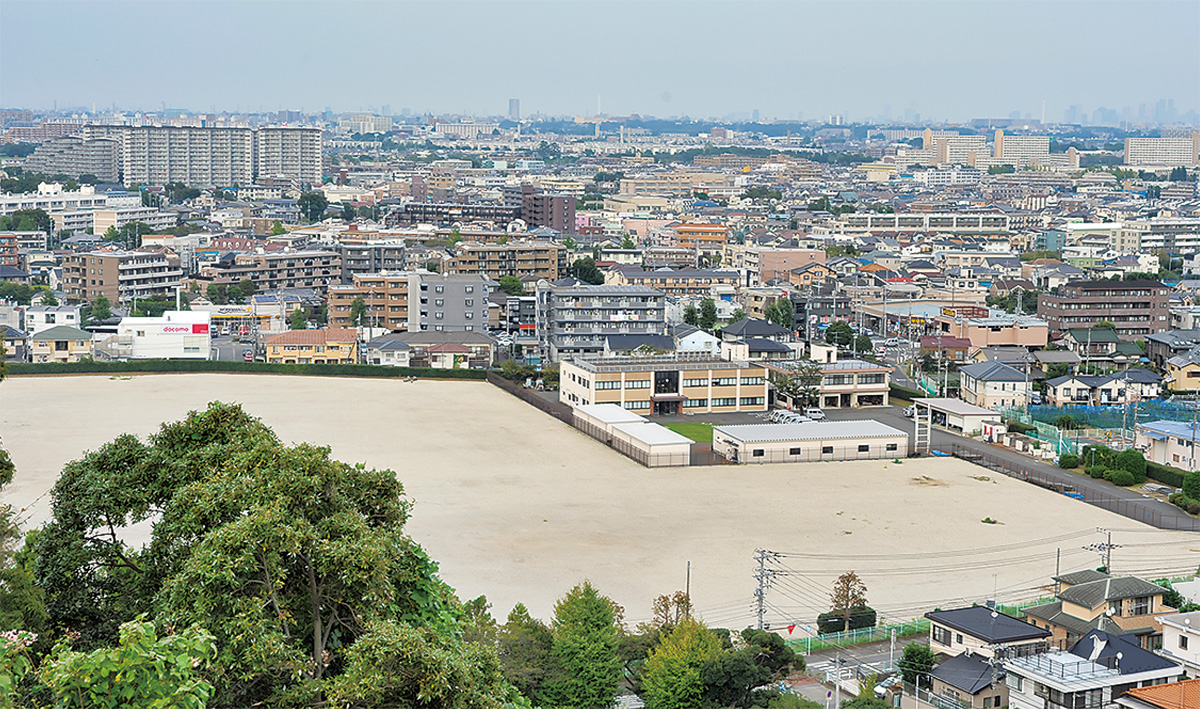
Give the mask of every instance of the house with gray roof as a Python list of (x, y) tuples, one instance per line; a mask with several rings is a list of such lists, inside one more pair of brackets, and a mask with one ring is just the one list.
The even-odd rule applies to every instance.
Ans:
[(1162, 624), (1155, 618), (1175, 611), (1163, 602), (1165, 588), (1132, 576), (1118, 577), (1102, 572), (1089, 572), (1078, 575), (1060, 575), (1054, 579), (1060, 588), (1053, 602), (1026, 608), (1022, 612), (1028, 621), (1051, 632), (1050, 646), (1066, 649), (1093, 630), (1097, 629), (1116, 634), (1128, 634), (1136, 636), (1141, 647), (1150, 648), (1161, 642)]
[(969, 404), (983, 408), (1022, 407), (1026, 404), (1030, 389), (1030, 380), (1026, 372), (1001, 362), (984, 362), (960, 367), (960, 397)]
[(930, 620), (930, 647), (937, 652), (949, 655), (972, 654), (989, 658), (1000, 656), (1014, 656), (1046, 651), (1051, 631), (985, 606), (971, 606), (957, 609), (925, 613), (925, 617)]

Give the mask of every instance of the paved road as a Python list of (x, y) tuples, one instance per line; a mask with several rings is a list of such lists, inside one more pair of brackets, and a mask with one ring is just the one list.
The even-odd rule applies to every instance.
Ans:
[(212, 347), (215, 352), (214, 359), (222, 361), (243, 361), (243, 350), (253, 346), (247, 343), (239, 343), (236, 336), (220, 336), (216, 338), (212, 338)]
[[(1132, 490), (1115, 486), (1107, 482), (1061, 469), (1054, 465), (1038, 461), (1001, 446), (957, 435), (934, 426), (931, 437), (931, 447), (949, 452), (961, 449), (986, 456), (1010, 470), (1040, 475), (1054, 482), (1072, 486), (1085, 496), (1086, 501), (1160, 528), (1200, 531), (1200, 522), (1173, 505)], [(868, 409), (825, 410), (831, 420), (870, 418), (907, 432), (912, 436), (914, 431), (914, 422), (903, 415), (903, 411), (895, 406)]]

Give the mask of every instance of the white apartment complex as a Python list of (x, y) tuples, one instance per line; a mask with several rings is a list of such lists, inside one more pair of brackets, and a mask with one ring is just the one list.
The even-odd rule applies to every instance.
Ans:
[(1200, 132), (1194, 132), (1190, 138), (1125, 138), (1125, 164), (1132, 166), (1155, 166), (1164, 167), (1195, 166), (1200, 163)]

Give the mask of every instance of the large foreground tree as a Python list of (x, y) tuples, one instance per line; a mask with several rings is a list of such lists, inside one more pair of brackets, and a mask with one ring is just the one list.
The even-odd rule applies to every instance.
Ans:
[[(417, 696), (434, 697), (457, 707), (495, 706), (512, 691), (501, 679), (495, 651), (461, 642), (460, 605), (424, 551), (402, 531), (411, 507), (394, 473), (331, 460), (328, 449), (306, 444), (285, 447), (271, 431), (236, 406), (214, 404), (166, 426), (144, 443), (127, 434), (67, 465), (52, 493), (54, 516), (37, 537), (36, 579), (47, 592), (47, 608), (53, 629), (77, 631), (82, 649), (115, 645), (119, 623), (142, 614), (165, 628), (202, 627), (214, 636), (218, 653), (205, 678), (213, 684), (212, 706), (296, 706), (333, 700), (342, 705), (371, 706)], [(134, 546), (135, 525), (152, 525), (148, 543)], [(373, 668), (390, 672), (386, 683), (366, 681)], [(454, 688), (435, 688), (450, 677)]]

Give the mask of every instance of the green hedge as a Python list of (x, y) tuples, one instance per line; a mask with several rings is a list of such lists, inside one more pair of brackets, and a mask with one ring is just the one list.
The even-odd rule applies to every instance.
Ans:
[(487, 377), (484, 369), (445, 369), (333, 364), (271, 364), (259, 362), (194, 360), (171, 360), (151, 359), (119, 362), (101, 362), (89, 361), (69, 363), (9, 363), (8, 371), (9, 376), (79, 374), (121, 374), (226, 372), (237, 373), (389, 378), (414, 378), (483, 380)]
[(1166, 485), (1177, 488), (1182, 488), (1186, 472), (1167, 466), (1153, 462), (1147, 460), (1146, 467), (1146, 476), (1151, 479)]
[(928, 396), (927, 392), (907, 388), (894, 384), (889, 384), (890, 396), (892, 397), (904, 399), (911, 401), (915, 398), (923, 398)]
[(1037, 432), (1037, 427), (1033, 425), (1025, 424), (1015, 419), (1005, 419), (1004, 422), (1008, 431), (1018, 434), (1024, 434), (1032, 431)]

